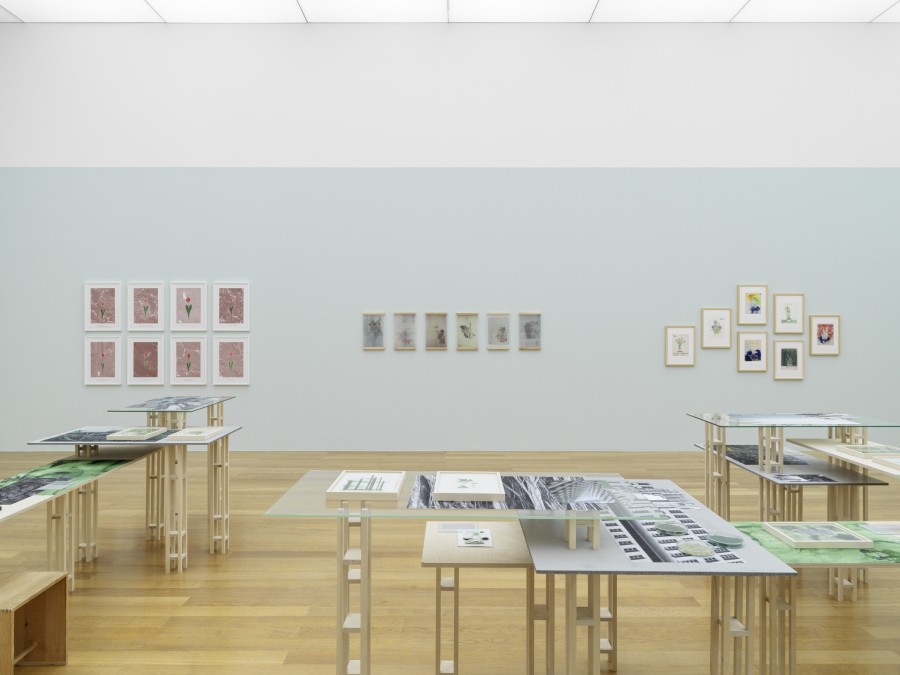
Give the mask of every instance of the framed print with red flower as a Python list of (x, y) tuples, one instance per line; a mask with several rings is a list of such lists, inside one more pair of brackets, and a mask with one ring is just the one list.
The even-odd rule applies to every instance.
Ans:
[(214, 283), (213, 288), (213, 331), (248, 331), (250, 327), (250, 294), (249, 283)]
[(84, 330), (89, 331), (120, 331), (122, 326), (120, 308), (121, 283), (117, 282), (106, 283), (98, 282), (86, 282), (84, 286)]
[(111, 337), (84, 337), (84, 384), (89, 385), (121, 385), (121, 376), (119, 368), (120, 354), (120, 340), (119, 336)]
[(163, 337), (145, 336), (147, 337), (128, 337), (127, 344), (127, 385), (164, 385), (163, 360)]
[(146, 283), (129, 283), (127, 287), (127, 327), (129, 331), (160, 331), (164, 329), (164, 284), (160, 282)]
[(216, 337), (212, 340), (214, 344), (213, 363), (213, 385), (250, 385), (250, 337)]
[(207, 336), (179, 336), (170, 338), (170, 385), (207, 385), (207, 371), (206, 360)]
[(170, 286), (170, 331), (203, 331), (207, 329), (207, 313), (206, 302), (207, 286), (206, 282), (173, 282)]

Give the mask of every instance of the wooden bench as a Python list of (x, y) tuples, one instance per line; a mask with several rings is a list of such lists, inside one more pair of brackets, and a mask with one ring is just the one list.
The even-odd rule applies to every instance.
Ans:
[(13, 675), (15, 665), (65, 665), (67, 660), (66, 618), (67, 612), (67, 574), (63, 572), (26, 572), (22, 573), (0, 573), (0, 675)]

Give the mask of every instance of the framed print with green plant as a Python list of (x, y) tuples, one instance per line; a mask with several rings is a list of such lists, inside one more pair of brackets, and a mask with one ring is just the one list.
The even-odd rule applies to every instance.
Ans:
[(804, 293), (774, 293), (773, 298), (773, 333), (801, 334), (804, 332)]
[(732, 342), (732, 310), (728, 308), (701, 308), (701, 348), (708, 349), (730, 349)]
[(120, 346), (121, 342), (119, 337), (106, 336), (102, 337), (84, 337), (84, 384), (89, 385), (121, 385), (120, 360)]
[(121, 282), (86, 282), (84, 286), (84, 331), (118, 331), (122, 328), (120, 308)]
[(216, 337), (212, 340), (214, 344), (213, 353), (213, 385), (250, 385), (250, 337)]
[(681, 366), (695, 366), (695, 326), (665, 326), (665, 363), (666, 367)]
[(164, 385), (163, 360), (163, 337), (145, 336), (129, 336), (127, 342), (127, 385)]
[(213, 283), (213, 331), (248, 331), (250, 327), (250, 284), (245, 282), (223, 283)]
[(840, 315), (809, 315), (810, 331), (810, 348), (809, 352), (811, 356), (837, 356), (840, 352)]
[(147, 283), (129, 283), (127, 287), (127, 327), (129, 331), (159, 331), (164, 330), (164, 284), (160, 282), (149, 282)]
[(768, 289), (766, 285), (737, 285), (737, 325), (767, 325)]
[(768, 359), (768, 334), (764, 332), (737, 332), (737, 372), (766, 372)]
[(206, 353), (207, 345), (207, 336), (200, 335), (198, 336), (179, 336), (170, 338), (170, 352), (169, 356), (170, 368), (170, 385), (207, 385), (207, 377)]
[(170, 331), (203, 331), (207, 329), (207, 313), (206, 302), (207, 286), (206, 282), (172, 282), (170, 286)]
[(430, 312), (425, 314), (425, 348), (429, 351), (436, 351), (447, 350), (448, 339), (447, 330), (447, 312)]
[(773, 366), (773, 376), (775, 380), (802, 380), (804, 376), (804, 352), (802, 340), (780, 341), (776, 340), (773, 344), (774, 355)]

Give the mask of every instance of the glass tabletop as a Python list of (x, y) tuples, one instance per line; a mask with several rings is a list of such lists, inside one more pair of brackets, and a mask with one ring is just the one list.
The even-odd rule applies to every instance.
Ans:
[(743, 427), (748, 428), (773, 427), (900, 427), (900, 422), (893, 422), (867, 417), (838, 413), (696, 413), (688, 412), (688, 416), (719, 427)]
[(198, 396), (170, 396), (152, 399), (123, 407), (109, 409), (108, 412), (191, 412), (207, 408), (219, 403), (235, 398), (235, 396), (202, 397)]
[(229, 426), (215, 427), (216, 432), (207, 437), (187, 440), (171, 440), (167, 437), (192, 429), (169, 429), (161, 432), (156, 436), (141, 440), (108, 440), (107, 436), (116, 432), (122, 431), (122, 427), (94, 426), (86, 426), (28, 442), (29, 445), (85, 445), (108, 446), (152, 446), (175, 445), (208, 445), (241, 429), (241, 426)]

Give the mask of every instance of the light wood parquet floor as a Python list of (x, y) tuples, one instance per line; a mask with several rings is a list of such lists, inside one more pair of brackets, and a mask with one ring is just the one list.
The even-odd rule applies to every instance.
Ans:
[[(307, 470), (427, 467), (437, 469), (618, 472), (630, 478), (668, 478), (703, 500), (703, 460), (701, 452), (505, 453), (387, 453), (231, 452), (231, 551), (225, 556), (209, 556), (206, 547), (205, 454), (189, 454), (190, 566), (184, 575), (164, 574), (159, 543), (143, 539), (144, 464), (138, 463), (102, 480), (98, 560), (80, 566), (69, 610), (69, 666), (19, 669), (25, 675), (62, 675), (303, 674), (334, 674), (335, 525), (332, 521), (263, 517), (270, 505)], [(799, 673), (806, 675), (900, 675), (900, 569), (874, 570), (858, 601), (839, 603), (828, 598), (823, 571), (805, 571), (800, 578)], [(708, 671), (708, 582), (701, 578), (619, 577), (619, 674), (697, 675)], [(424, 522), (378, 522), (373, 535), (373, 672), (386, 675), (433, 673), (433, 571), (419, 566)], [(477, 675), (519, 675), (524, 672), (524, 572), (500, 570), (461, 573), (461, 672)], [(45, 568), (45, 510), (39, 507), (0, 524), (0, 572)], [(756, 513), (756, 478), (735, 470), (732, 491), (734, 519), (753, 520)], [(0, 476), (8, 476), (65, 455), (41, 452), (0, 453)], [(871, 518), (900, 520), (900, 495), (895, 485), (871, 490)], [(806, 518), (824, 517), (824, 491), (807, 488)], [(557, 636), (558, 669), (562, 667), (562, 631)]]

